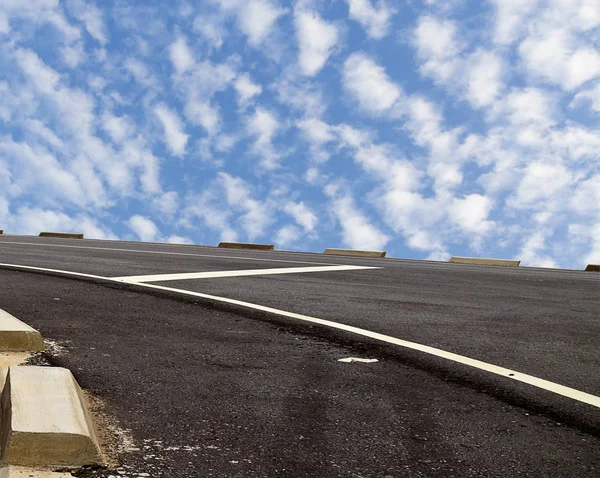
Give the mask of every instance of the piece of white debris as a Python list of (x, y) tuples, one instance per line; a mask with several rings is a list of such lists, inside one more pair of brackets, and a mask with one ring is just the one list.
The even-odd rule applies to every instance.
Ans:
[(378, 359), (367, 359), (351, 357), (347, 357), (349, 358), (344, 358), (337, 360), (340, 362), (349, 363), (353, 362), (368, 363), (374, 363), (378, 362)]

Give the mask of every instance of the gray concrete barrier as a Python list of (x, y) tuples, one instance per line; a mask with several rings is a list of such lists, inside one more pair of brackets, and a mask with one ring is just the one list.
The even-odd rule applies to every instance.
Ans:
[(521, 261), (519, 260), (491, 259), (493, 258), (475, 258), (454, 256), (448, 262), (455, 263), (467, 264), (484, 265), (501, 266), (508, 267), (514, 267), (519, 266)]
[(218, 246), (220, 248), (240, 249), (259, 250), (274, 250), (274, 245), (266, 244), (241, 243), (235, 242), (220, 242)]
[(55, 472), (43, 470), (35, 470), (30, 468), (10, 466), (6, 466), (8, 467), (0, 468), (0, 478), (73, 478), (73, 474), (69, 473)]
[(356, 250), (346, 249), (326, 248), (322, 254), (339, 255), (345, 256), (364, 257), (381, 258), (385, 257), (387, 253), (384, 251), (374, 251)]
[(87, 465), (102, 465), (104, 462), (93, 423), (85, 405), (81, 389), (68, 369), (36, 366), (12, 366), (9, 370), (1, 399), (2, 411), (0, 443), (2, 451), (2, 464), (35, 467), (58, 468), (77, 468)]
[(44, 350), (44, 340), (39, 332), (6, 312), (0, 309), (0, 351), (5, 352), (14, 351), (12, 352), (23, 351), (35, 352)]
[(77, 239), (81, 239), (85, 238), (83, 234), (68, 233), (56, 232), (40, 232), (39, 237), (61, 238)]

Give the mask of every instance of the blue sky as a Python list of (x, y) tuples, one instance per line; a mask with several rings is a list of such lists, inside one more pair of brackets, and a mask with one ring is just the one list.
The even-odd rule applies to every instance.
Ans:
[(37, 234), (42, 230), (78, 231), (95, 238), (216, 244), (222, 240), (269, 242), (281, 249), (319, 251), (328, 246), (386, 250), (390, 256), (446, 260), (451, 254), (522, 259), (524, 265), (577, 268), (600, 260), (600, 2), (596, 0), (497, 0), (477, 2), (464, 0), (296, 0), (135, 1), (131, 0), (3, 0), (0, 4), (0, 228), (9, 233)]

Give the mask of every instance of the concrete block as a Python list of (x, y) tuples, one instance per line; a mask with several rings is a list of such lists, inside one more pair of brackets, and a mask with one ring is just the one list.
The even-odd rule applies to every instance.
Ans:
[(490, 259), (492, 258), (475, 258), (454, 256), (448, 262), (457, 263), (467, 264), (484, 265), (501, 266), (508, 267), (514, 267), (519, 266), (521, 260)]
[(0, 352), (11, 351), (28, 351), (35, 352), (44, 350), (44, 341), (40, 333), (36, 330), (4, 311), (0, 309)]
[(30, 468), (10, 466), (6, 466), (8, 467), (0, 468), (0, 478), (73, 478), (73, 475), (69, 473), (56, 472), (45, 470), (35, 470)]
[(600, 264), (590, 264), (586, 267), (585, 271), (587, 271), (600, 272)]
[(35, 366), (10, 367), (1, 399), (2, 412), (0, 441), (2, 464), (51, 468), (78, 468), (85, 465), (103, 465), (103, 460), (95, 430), (90, 416), (86, 408), (81, 390), (69, 369)]
[(61, 238), (76, 239), (81, 239), (85, 238), (83, 234), (68, 233), (54, 232), (40, 232), (39, 237)]
[(274, 250), (274, 245), (264, 244), (241, 243), (233, 242), (220, 242), (218, 246), (220, 248), (242, 249), (257, 250)]
[(340, 249), (328, 248), (324, 250), (323, 254), (339, 255), (346, 256), (365, 257), (382, 258), (386, 256), (386, 251), (368, 251), (358, 250)]

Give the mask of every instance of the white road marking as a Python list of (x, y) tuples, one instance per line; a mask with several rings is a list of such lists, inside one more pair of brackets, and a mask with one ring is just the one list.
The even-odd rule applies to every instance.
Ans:
[(239, 270), (217, 271), (187, 273), (173, 274), (146, 275), (136, 276), (114, 277), (112, 279), (124, 282), (131, 283), (159, 282), (179, 280), (232, 277), (236, 277), (262, 275), (267, 275), (320, 272), (357, 270), (370, 269), (380, 269), (377, 267), (355, 266), (349, 265), (340, 265), (337, 266), (303, 267)]
[(377, 363), (379, 359), (367, 359), (351, 357), (347, 357), (349, 358), (343, 358), (338, 360), (338, 362), (349, 363), (357, 362), (362, 363)]
[(1, 240), (0, 244), (11, 244), (31, 246), (42, 247), (54, 247), (80, 249), (85, 249), (122, 252), (167, 255), (183, 256), (202, 257), (219, 258), (234, 259), (250, 261), (277, 262), (284, 263), (309, 264), (328, 265), (337, 265), (337, 264), (325, 262), (303, 261), (286, 260), (265, 258), (255, 258), (239, 256), (233, 256), (217, 254), (202, 254), (186, 253), (144, 250), (116, 248), (98, 247), (82, 246), (59, 244), (37, 243), (33, 243)]
[[(144, 283), (132, 283), (133, 286), (165, 291), (244, 307), (323, 326), (347, 332), (431, 355), (520, 382), (584, 403), (600, 408), (600, 397), (533, 376), (436, 348), (405, 340), (353, 326), (261, 305), (243, 301), (185, 290)], [(116, 283), (122, 283), (112, 278), (59, 270), (9, 264), (0, 264), (0, 267), (15, 269), (44, 271), (62, 274), (68, 276), (99, 279)]]

